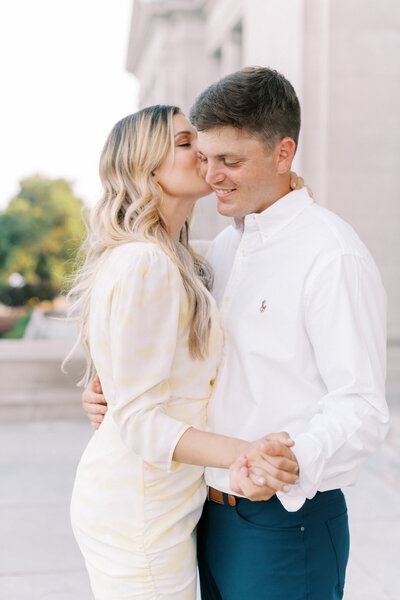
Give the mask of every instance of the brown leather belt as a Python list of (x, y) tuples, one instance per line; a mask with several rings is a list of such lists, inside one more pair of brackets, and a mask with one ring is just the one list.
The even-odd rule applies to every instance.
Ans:
[(208, 487), (208, 499), (220, 504), (225, 505), (228, 503), (229, 506), (235, 506), (237, 503), (238, 497), (233, 495), (224, 493), (221, 491), (211, 487)]

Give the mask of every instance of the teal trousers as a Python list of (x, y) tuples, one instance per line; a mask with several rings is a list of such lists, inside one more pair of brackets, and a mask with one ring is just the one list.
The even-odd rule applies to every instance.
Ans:
[(307, 500), (298, 512), (287, 512), (275, 496), (268, 501), (252, 502), (246, 499), (238, 499), (236, 506), (229, 506), (225, 496), (223, 505), (207, 500), (197, 529), (198, 549), (198, 560), (202, 600), (338, 600), (342, 598), (349, 551), (349, 535), (346, 502), (340, 489), (319, 493), (311, 500)]

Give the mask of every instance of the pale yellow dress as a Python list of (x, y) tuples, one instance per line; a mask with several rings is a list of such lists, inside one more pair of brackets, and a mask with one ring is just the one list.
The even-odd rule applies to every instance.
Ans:
[(203, 468), (171, 461), (175, 446), (188, 427), (206, 428), (206, 411), (222, 348), (222, 334), (216, 305), (211, 296), (212, 318), (209, 353), (205, 360), (191, 360), (188, 349), (188, 331), (187, 298), (178, 269), (156, 244), (137, 242), (120, 246), (113, 250), (99, 269), (90, 310), (90, 342), (92, 355), (109, 407), (104, 421), (89, 443), (78, 466), (71, 504), (71, 516), (74, 533), (85, 559), (95, 600), (194, 600), (196, 595), (196, 571), (195, 530), (206, 495)]

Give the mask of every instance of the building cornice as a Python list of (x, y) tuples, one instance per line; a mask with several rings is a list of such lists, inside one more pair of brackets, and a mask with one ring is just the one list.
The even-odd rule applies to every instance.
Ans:
[(207, 8), (208, 0), (162, 0), (150, 2), (142, 2), (139, 0), (134, 0), (129, 38), (126, 67), (129, 72), (135, 74), (142, 57), (147, 42), (151, 36), (151, 32), (155, 19), (168, 19), (178, 13), (194, 14), (204, 19), (205, 9)]

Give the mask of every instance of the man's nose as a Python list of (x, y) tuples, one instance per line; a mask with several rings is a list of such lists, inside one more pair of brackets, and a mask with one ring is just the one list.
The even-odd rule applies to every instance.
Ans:
[(204, 175), (206, 182), (210, 185), (214, 185), (222, 182), (224, 178), (224, 174), (218, 166), (212, 164), (211, 165), (209, 161), (206, 166), (206, 171), (205, 169)]

